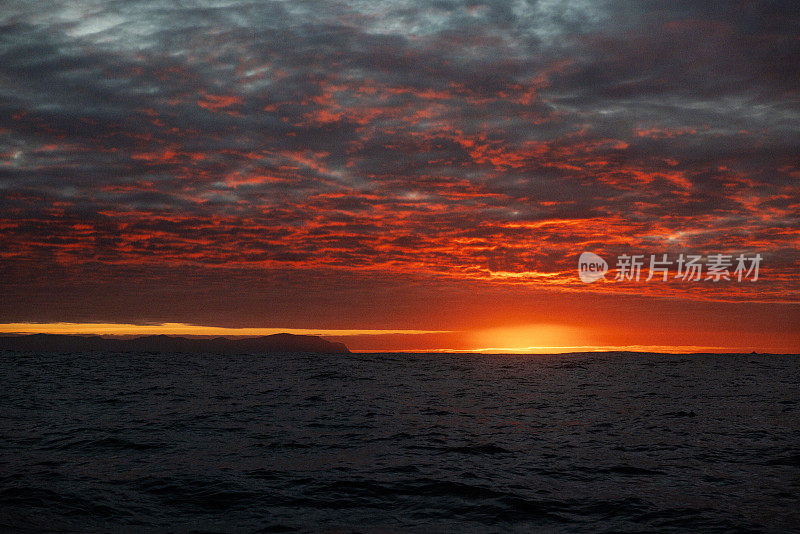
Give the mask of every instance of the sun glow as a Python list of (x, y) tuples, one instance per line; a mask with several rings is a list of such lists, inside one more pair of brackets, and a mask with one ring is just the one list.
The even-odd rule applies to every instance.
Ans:
[(592, 346), (594, 342), (585, 330), (577, 327), (551, 324), (532, 324), (526, 325), (500, 327), (481, 330), (474, 333), (471, 340), (476, 347), (481, 347), (478, 352), (551, 352), (555, 348), (568, 348), (586, 346)]

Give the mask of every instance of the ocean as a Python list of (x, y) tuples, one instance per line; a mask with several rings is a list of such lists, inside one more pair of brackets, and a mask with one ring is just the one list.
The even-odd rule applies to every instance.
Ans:
[(4, 353), (0, 353), (0, 529), (5, 531), (226, 532), (800, 532), (800, 357), (783, 355), (668, 355), (621, 353), (557, 355), (309, 354), (235, 355), (140, 353)]

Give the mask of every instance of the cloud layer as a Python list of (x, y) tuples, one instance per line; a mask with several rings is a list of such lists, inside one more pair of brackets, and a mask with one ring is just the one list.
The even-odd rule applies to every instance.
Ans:
[(525, 285), (567, 291), (587, 291), (576, 277), (575, 261), (587, 249), (611, 258), (623, 253), (761, 253), (765, 258), (758, 284), (603, 284), (590, 290), (691, 298), (797, 302), (800, 253), (800, 16), (795, 2), (748, 2), (734, 8), (715, 2), (546, 0), (524, 1), (247, 2), (234, 0), (184, 3), (121, 1), (10, 2), (0, 15), (0, 254), (7, 289), (21, 291), (44, 284), (49, 273), (67, 271), (102, 283), (130, 270), (225, 273), (220, 294), (244, 288), (254, 273), (267, 272), (290, 278), (357, 276), (364, 281), (409, 278)]

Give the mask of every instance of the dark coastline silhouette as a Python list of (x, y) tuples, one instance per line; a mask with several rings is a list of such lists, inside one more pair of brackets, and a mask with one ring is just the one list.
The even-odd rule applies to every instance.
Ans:
[(344, 354), (351, 353), (345, 344), (331, 341), (315, 336), (282, 333), (265, 336), (235, 339), (221, 337), (213, 338), (188, 338), (176, 336), (156, 335), (122, 339), (91, 336), (44, 334), (37, 334), (18, 336), (0, 336), (0, 350), (58, 352), (82, 352), (86, 351), (131, 352), (244, 353), (306, 352), (313, 353)]

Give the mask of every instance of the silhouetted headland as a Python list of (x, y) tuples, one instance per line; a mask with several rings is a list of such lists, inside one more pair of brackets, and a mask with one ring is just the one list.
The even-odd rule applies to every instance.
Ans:
[(164, 335), (153, 335), (126, 339), (89, 336), (45, 334), (36, 334), (20, 336), (0, 336), (0, 350), (56, 352), (77, 352), (96, 351), (119, 352), (173, 352), (196, 353), (254, 353), (301, 352), (339, 354), (351, 353), (344, 343), (329, 341), (316, 336), (281, 333), (266, 336), (236, 339), (222, 338), (188, 338)]

